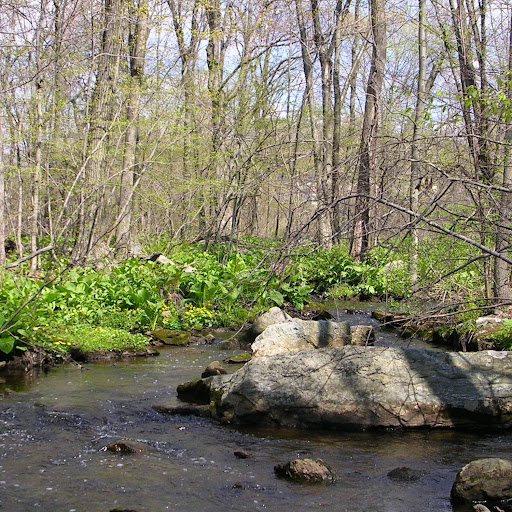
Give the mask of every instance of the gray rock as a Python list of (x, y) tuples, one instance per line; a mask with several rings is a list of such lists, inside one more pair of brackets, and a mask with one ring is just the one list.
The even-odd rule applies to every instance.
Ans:
[(369, 346), (373, 345), (375, 340), (375, 336), (374, 331), (372, 326), (360, 325), (350, 326), (351, 340), (350, 344), (357, 346)]
[(271, 325), (286, 322), (291, 320), (292, 318), (278, 307), (272, 307), (269, 311), (263, 314), (256, 318), (252, 325), (251, 334), (255, 337), (262, 333), (265, 329)]
[(258, 336), (252, 345), (253, 357), (259, 357), (291, 352), (303, 351), (329, 347), (329, 348), (340, 347), (349, 344), (351, 338), (349, 325), (345, 322), (319, 321), (311, 321), (296, 319), (289, 322), (272, 325), (266, 328), (264, 332)]
[(155, 261), (161, 264), (168, 265), (175, 265), (174, 262), (162, 254), (158, 256)]
[(211, 398), (210, 399), (211, 391), (208, 380), (198, 379), (194, 381), (184, 383), (178, 386), (177, 389), (178, 398), (183, 401), (191, 403), (206, 405), (210, 404)]
[(497, 458), (487, 458), (475, 460), (471, 462), (462, 468), (458, 474), (451, 490), (451, 499), (453, 504), (470, 504), (474, 502), (479, 502), (486, 505), (498, 504), (502, 502), (506, 502), (512, 499), (512, 463), (508, 460)]
[(226, 422), (251, 423), (291, 427), (367, 428), (374, 427), (474, 427), (495, 426), (511, 428), (512, 424), (512, 352), (449, 353), (411, 348), (369, 347), (344, 346), (340, 348), (281, 354), (254, 358), (232, 375), (212, 377), (203, 381), (202, 391), (209, 387), (210, 398), (215, 404), (216, 417)]
[(491, 510), (484, 505), (482, 504), (477, 504), (473, 505), (473, 511), (476, 512), (491, 512)]
[(335, 480), (335, 476), (329, 466), (320, 459), (296, 459), (283, 464), (279, 464), (274, 467), (274, 471), (279, 477), (303, 483), (333, 483)]

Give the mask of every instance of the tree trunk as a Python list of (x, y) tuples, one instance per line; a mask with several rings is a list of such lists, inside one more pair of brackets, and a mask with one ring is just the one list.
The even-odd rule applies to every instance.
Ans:
[[(171, 12), (175, 36), (177, 41), (181, 65), (181, 84), (183, 95), (182, 117), (180, 121), (184, 135), (183, 140), (183, 175), (186, 181), (193, 183), (194, 179), (201, 181), (201, 173), (199, 166), (200, 149), (196, 135), (199, 131), (196, 111), (197, 107), (195, 96), (196, 90), (196, 82), (195, 73), (198, 56), (201, 30), (200, 25), (200, 0), (193, 0), (192, 9), (188, 20), (184, 8), (185, 1), (167, 0)], [(204, 213), (205, 194), (201, 187), (199, 190), (184, 193), (185, 200), (189, 205), (189, 209), (198, 211), (199, 229), (202, 233), (205, 228), (205, 217)], [(187, 225), (188, 221), (184, 221), (183, 226)], [(188, 43), (186, 37), (188, 33)]]
[(6, 262), (5, 242), (6, 238), (6, 223), (5, 192), (5, 176), (4, 159), (3, 120), (0, 115), (0, 266), (4, 266)]
[[(425, 25), (426, 17), (426, 0), (419, 0), (418, 21), (418, 74), (416, 104), (413, 122), (413, 132), (411, 146), (410, 181), (410, 209), (414, 212), (418, 212), (419, 202), (420, 176), (419, 150), (418, 146), (421, 133), (421, 129), (422, 119), (425, 107), (426, 97), (426, 63), (427, 54)], [(413, 246), (410, 261), (410, 267), (411, 283), (414, 291), (418, 280), (418, 258), (419, 232), (415, 222), (415, 218), (410, 218), (413, 225), (412, 230), (412, 242)]]
[(87, 258), (94, 251), (93, 258), (97, 259), (106, 253), (108, 249), (99, 244), (113, 227), (108, 225), (109, 211), (106, 204), (107, 198), (106, 193), (109, 177), (106, 167), (109, 136), (116, 109), (116, 98), (122, 38), (122, 16), (124, 4), (123, 0), (104, 0), (103, 25), (101, 52), (98, 57), (98, 67), (89, 116), (89, 130), (87, 144), (85, 167), (85, 177), (87, 200), (85, 212), (83, 230), (79, 235), (78, 243), (75, 249), (75, 259)]
[(378, 116), (386, 57), (386, 35), (385, 0), (370, 0), (371, 20), (373, 47), (370, 71), (367, 84), (365, 110), (361, 138), (358, 172), (357, 193), (352, 252), (353, 257), (359, 261), (364, 260), (369, 247), (370, 205), (369, 198), (371, 190), (371, 179), (376, 161), (376, 140), (378, 133)]
[[(314, 98), (314, 90), (313, 71), (314, 65), (308, 44), (308, 39), (306, 26), (302, 4), (300, 0), (295, 0), (296, 13), (299, 32), (304, 73), (306, 82), (305, 93), (307, 101), (310, 119), (314, 168), (315, 173), (313, 186), (310, 191), (310, 202), (315, 211), (318, 209), (319, 194), (321, 187), (320, 182), (322, 178), (323, 169), (322, 154), (322, 149), (319, 142), (320, 138), (318, 131), (318, 121), (316, 117), (316, 108)], [(319, 242), (325, 241), (330, 239), (330, 229), (328, 216), (321, 214), (318, 218), (316, 229), (316, 236)]]
[(131, 232), (133, 195), (135, 182), (134, 178), (136, 162), (137, 121), (140, 105), (141, 92), (144, 73), (144, 63), (148, 33), (147, 19), (148, 15), (148, 9), (147, 0), (139, 0), (132, 8), (130, 15), (130, 28), (128, 45), (129, 51), (129, 69), (130, 75), (128, 83), (128, 96), (126, 106), (126, 120), (127, 126), (124, 141), (124, 150), (121, 179), (119, 203), (120, 207), (119, 220), (116, 230), (116, 248), (126, 255), (132, 255), (133, 249), (133, 240)]
[[(211, 104), (211, 144), (209, 164), (210, 173), (214, 182), (222, 183), (224, 178), (221, 151), (223, 140), (225, 104), (225, 97), (222, 85), (224, 70), (225, 44), (223, 38), (221, 5), (220, 0), (213, 0), (206, 4), (206, 12), (209, 35), (206, 51), (208, 71), (208, 88)], [(219, 235), (222, 228), (223, 207), (224, 201), (215, 190), (210, 193), (209, 204), (211, 223), (205, 234), (206, 245), (208, 245), (212, 236), (215, 238)]]
[[(512, 125), (509, 125), (505, 135), (505, 148), (504, 153), (502, 189), (498, 201), (498, 215), (495, 238), (495, 246), (496, 252), (508, 258), (510, 251), (510, 228), (512, 217), (512, 164), (511, 160), (512, 144)], [(494, 295), (498, 303), (509, 301), (512, 299), (512, 294), (511, 271), (510, 266), (504, 259), (496, 258), (494, 268)], [(512, 71), (512, 17), (511, 15), (509, 30), (509, 35), (508, 76), (504, 79), (509, 81)], [(509, 87), (507, 94), (509, 100), (512, 100), (512, 92)]]

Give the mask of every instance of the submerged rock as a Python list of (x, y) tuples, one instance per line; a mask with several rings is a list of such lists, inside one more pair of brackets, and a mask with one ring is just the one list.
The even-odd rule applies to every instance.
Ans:
[(190, 416), (207, 417), (211, 417), (212, 415), (209, 405), (180, 404), (176, 406), (154, 405), (152, 407), (153, 410), (162, 414), (177, 415)]
[(217, 417), (223, 421), (239, 423), (257, 423), (275, 426), (296, 427), (366, 428), (377, 427), (470, 427), (481, 428), (488, 426), (512, 428), (512, 352), (449, 353), (413, 348), (369, 347), (344, 346), (340, 348), (281, 354), (254, 358), (234, 374), (211, 377), (196, 385), (202, 392), (204, 403), (214, 402)]
[(451, 490), (451, 500), (454, 505), (461, 504), (470, 504), (476, 502), (489, 506), (505, 504), (504, 510), (508, 511), (512, 510), (512, 506), (510, 502), (512, 499), (512, 463), (508, 460), (497, 458), (486, 458), (476, 460), (471, 462), (462, 468), (458, 474)]
[(252, 345), (253, 357), (259, 357), (291, 352), (295, 352), (329, 347), (329, 348), (345, 346), (349, 344), (351, 337), (349, 325), (345, 322), (319, 321), (313, 321), (294, 319), (289, 322), (272, 325), (266, 328), (264, 332), (258, 336)]
[(235, 456), (236, 457), (240, 459), (246, 459), (252, 457), (252, 454), (244, 450), (235, 450), (233, 453)]
[(329, 466), (320, 459), (295, 459), (283, 464), (279, 464), (274, 467), (274, 470), (277, 476), (301, 483), (333, 483), (335, 480), (335, 476)]
[(423, 474), (420, 470), (416, 470), (408, 467), (398, 467), (388, 472), (387, 476), (392, 480), (398, 482), (413, 482), (419, 480)]
[(115, 452), (124, 454), (128, 454), (143, 453), (147, 451), (147, 446), (142, 443), (137, 442), (128, 440), (119, 440), (103, 448), (106, 450), (111, 452)]

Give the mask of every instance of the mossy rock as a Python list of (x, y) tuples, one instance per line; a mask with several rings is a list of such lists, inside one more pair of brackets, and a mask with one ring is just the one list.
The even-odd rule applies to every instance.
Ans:
[(203, 379), (197, 379), (197, 380), (185, 383), (178, 386), (177, 389), (178, 398), (183, 401), (191, 403), (200, 404), (210, 404), (210, 389)]
[(180, 346), (188, 345), (190, 342), (191, 336), (190, 332), (177, 330), (171, 330), (162, 328), (158, 328), (151, 332), (151, 335), (163, 343), (167, 345)]
[(469, 463), (460, 470), (452, 487), (451, 494), (451, 498), (452, 504), (466, 504), (470, 505), (477, 502), (490, 506), (497, 505), (496, 509), (505, 510), (510, 510), (510, 504), (512, 500), (512, 464), (509, 460), (497, 458), (487, 458), (475, 460)]
[(244, 352), (242, 353), (226, 357), (223, 361), (228, 364), (241, 364), (246, 363), (252, 359), (252, 354), (248, 352)]

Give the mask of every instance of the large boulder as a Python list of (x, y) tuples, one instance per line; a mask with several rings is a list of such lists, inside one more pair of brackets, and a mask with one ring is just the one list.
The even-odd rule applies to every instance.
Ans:
[(340, 348), (288, 353), (254, 358), (234, 374), (211, 377), (202, 382), (210, 391), (210, 400), (216, 416), (223, 421), (239, 423), (256, 423), (276, 426), (299, 427), (368, 428), (375, 427), (482, 427), (491, 425), (510, 428), (512, 424), (512, 353), (490, 351), (474, 353), (447, 353), (413, 348), (367, 347), (345, 346)]
[(497, 458), (486, 458), (473, 461), (463, 467), (457, 476), (452, 488), (451, 495), (451, 500), (454, 505), (461, 504), (471, 504), (475, 502), (485, 503), (490, 506), (505, 504), (507, 511), (512, 509), (512, 463), (508, 460)]
[(311, 321), (296, 319), (291, 320), (293, 321), (271, 325), (264, 330), (256, 339), (252, 345), (253, 357), (259, 357), (273, 355), (282, 353), (304, 351), (327, 347), (331, 348), (340, 347), (349, 344), (351, 339), (351, 335), (350, 326), (345, 322), (319, 321)]

